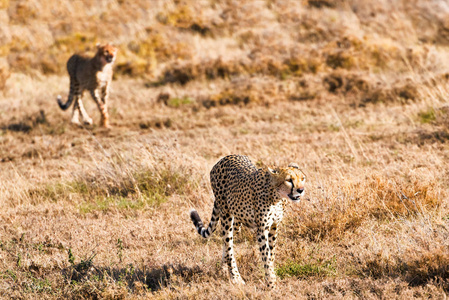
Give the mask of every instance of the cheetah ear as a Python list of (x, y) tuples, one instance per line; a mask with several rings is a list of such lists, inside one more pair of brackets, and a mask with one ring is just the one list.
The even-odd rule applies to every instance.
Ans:
[(96, 47), (98, 50), (101, 46), (101, 44), (99, 43), (98, 44), (97, 42)]
[(289, 167), (296, 168), (294, 169), (299, 169), (299, 166), (295, 163), (291, 163), (287, 166)]

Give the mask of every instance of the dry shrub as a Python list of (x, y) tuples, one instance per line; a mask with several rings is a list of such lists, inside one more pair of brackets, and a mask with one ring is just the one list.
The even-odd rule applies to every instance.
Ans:
[(445, 291), (449, 291), (449, 248), (446, 246), (442, 246), (435, 249), (422, 252), (417, 250), (413, 250), (409, 249), (402, 257), (391, 257), (387, 258), (379, 254), (374, 257), (367, 260), (361, 270), (362, 274), (376, 278), (395, 277), (403, 277), (411, 286), (424, 285), (432, 281), (437, 284), (442, 286)]
[(438, 193), (437, 185), (435, 181), (427, 181), (423, 182), (421, 178), (412, 178), (403, 180), (393, 179), (383, 177), (373, 176), (361, 184), (355, 186), (356, 189), (368, 190), (369, 192), (374, 194), (368, 213), (378, 219), (388, 218), (392, 216), (410, 217), (418, 214), (422, 214), (438, 207), (441, 203), (441, 199)]
[(201, 101), (202, 105), (207, 108), (226, 105), (246, 105), (252, 102), (257, 102), (257, 98), (249, 91), (246, 91), (242, 93), (227, 89), (222, 92), (218, 94), (213, 95), (209, 98)]
[(312, 52), (307, 55), (303, 53), (295, 53), (289, 58), (283, 61), (283, 65), (287, 66), (287, 73), (280, 74), (283, 78), (287, 75), (296, 76), (300, 76), (306, 73), (310, 73), (315, 74), (321, 70), (323, 65), (322, 59), (319, 54)]
[(179, 83), (183, 85), (193, 80), (203, 80), (207, 79), (210, 80), (220, 78), (227, 78), (244, 73), (246, 69), (237, 61), (225, 61), (220, 58), (217, 59), (205, 61), (198, 63), (191, 63), (179, 64), (177, 63), (167, 68), (163, 73), (163, 75), (159, 82), (160, 84), (175, 83)]
[(373, 89), (373, 84), (378, 85), (374, 82), (374, 79), (360, 74), (352, 73), (343, 70), (339, 70), (331, 73), (327, 75), (323, 78), (323, 84), (329, 92), (337, 94), (340, 93), (345, 94), (356, 93), (366, 93)]
[(151, 74), (155, 72), (159, 64), (169, 61), (174, 61), (190, 59), (192, 56), (192, 49), (184, 42), (177, 39), (170, 35), (151, 28), (146, 28), (147, 37), (140, 40), (133, 40), (126, 45), (122, 45), (119, 47), (120, 51), (117, 59), (116, 68), (116, 73), (133, 77)]
[[(270, 77), (236, 78), (229, 82), (220, 82), (221, 86), (218, 92), (206, 93), (202, 92), (198, 95), (178, 97), (168, 92), (161, 92), (157, 97), (157, 102), (173, 108), (184, 108), (197, 110), (202, 107), (209, 108), (229, 105), (244, 106), (253, 104), (269, 106), (271, 104), (278, 101), (303, 101), (317, 98), (321, 93), (323, 89), (320, 81), (316, 80), (312, 77), (305, 76), (305, 78), (298, 81), (292, 80), (278, 81)], [(142, 123), (147, 125), (141, 125), (141, 128), (155, 127), (149, 124), (153, 121), (147, 121)]]
[(156, 15), (156, 19), (162, 24), (185, 30), (190, 30), (195, 33), (199, 33), (201, 35), (205, 37), (214, 37), (217, 32), (217, 28), (216, 23), (209, 19), (203, 16), (201, 9), (197, 8), (191, 3), (190, 5), (182, 4), (176, 6), (172, 9), (168, 9), (161, 11)]
[(343, 70), (337, 70), (323, 77), (323, 84), (328, 91), (334, 94), (339, 94), (354, 100), (359, 105), (363, 105), (367, 103), (379, 103), (398, 102), (403, 103), (410, 101), (418, 100), (419, 96), (419, 91), (417, 85), (410, 82), (400, 82), (394, 83), (392, 87), (388, 86), (385, 82), (381, 81), (373, 76), (363, 75), (364, 74), (350, 72)]
[(293, 97), (298, 95), (295, 89), (294, 83), (290, 82), (284, 82), (280, 83), (269, 77), (256, 77), (249, 79), (235, 79), (228, 84), (218, 93), (199, 97), (199, 103), (206, 108), (228, 105), (239, 105), (239, 106), (251, 104), (255, 104), (268, 106), (274, 102), (288, 99), (299, 100)]
[(345, 234), (351, 234), (366, 220), (374, 218), (380, 221), (389, 220), (397, 218), (412, 218), (416, 216), (426, 214), (440, 206), (442, 199), (436, 181), (424, 181), (419, 177), (401, 178), (390, 178), (385, 176), (373, 175), (360, 182), (346, 184), (341, 186), (341, 190), (337, 194), (322, 200), (321, 209), (315, 209), (311, 214), (303, 216), (298, 223), (302, 225), (299, 235), (312, 240), (320, 240), (324, 238), (339, 239)]
[(308, 5), (312, 7), (321, 8), (326, 7), (330, 8), (334, 8), (339, 4), (345, 3), (343, 2), (345, 1), (327, 0), (307, 0), (306, 3)]
[[(422, 146), (435, 143), (446, 143), (449, 139), (449, 130), (446, 128), (442, 128), (440, 129), (432, 130), (420, 129), (415, 131), (410, 134), (405, 135), (399, 138), (398, 137), (398, 141), (405, 144), (409, 144)], [(421, 120), (425, 120), (430, 116), (425, 116), (421, 115)]]
[(154, 128), (152, 129), (170, 128), (173, 126), (173, 122), (171, 118), (154, 118), (152, 119), (143, 121), (139, 123), (139, 127), (142, 129), (147, 129)]
[[(283, 80), (292, 77), (301, 77), (307, 74), (316, 74), (331, 69), (337, 69), (333, 74), (340, 71), (356, 69), (365, 71), (374, 68), (390, 70), (406, 69), (407, 65), (402, 59), (402, 52), (396, 45), (368, 44), (353, 36), (345, 36), (338, 40), (330, 42), (322, 47), (311, 49), (300, 44), (286, 48), (275, 43), (270, 43), (251, 31), (247, 31), (240, 35), (240, 39), (248, 40), (250, 53), (247, 57), (225, 60), (221, 58), (215, 59), (208, 59), (197, 62), (190, 62), (169, 64), (165, 69), (162, 76), (157, 84), (178, 83), (183, 85), (193, 80), (198, 80), (222, 78), (228, 79), (237, 76), (259, 75), (272, 76)], [(401, 92), (392, 91), (393, 94), (403, 98), (415, 97), (415, 92)], [(383, 96), (377, 94), (377, 99)]]
[(439, 44), (441, 44), (445, 46), (449, 45), (449, 22), (445, 21), (441, 21), (443, 22), (439, 22), (437, 31), (435, 35), (435, 42)]
[(302, 101), (315, 99), (319, 97), (322, 93), (324, 91), (322, 82), (318, 79), (311, 76), (304, 76), (304, 78), (299, 80), (296, 84), (295, 90), (291, 91), (287, 91), (288, 97), (290, 100), (297, 101)]
[(391, 41), (380, 41), (362, 40), (353, 35), (344, 35), (343, 37), (327, 44), (323, 49), (326, 56), (326, 64), (333, 69), (345, 69), (350, 70), (352, 69), (367, 70), (377, 69), (382, 70), (407, 71), (407, 64), (402, 60), (405, 51), (402, 47)]
[(160, 204), (167, 201), (168, 197), (174, 194), (184, 194), (192, 191), (194, 184), (188, 170), (180, 169), (166, 166), (164, 169), (161, 165), (157, 168), (136, 166), (137, 162), (133, 161), (125, 161), (118, 155), (110, 158), (109, 164), (102, 169), (93, 174), (79, 174), (77, 179), (70, 182), (58, 182), (41, 187), (29, 190), (28, 192), (34, 203), (40, 203), (46, 201), (57, 202), (67, 200), (72, 201), (77, 198), (82, 204), (80, 208), (82, 212), (89, 212), (93, 210), (124, 209), (141, 209), (146, 207)]
[(221, 58), (203, 61), (198, 63), (186, 63), (182, 64), (176, 63), (167, 67), (163, 73), (162, 77), (157, 84), (178, 83), (183, 85), (191, 81), (198, 80), (229, 79), (233, 77), (245, 75), (266, 75), (275, 77), (281, 79), (285, 79), (291, 76), (301, 76), (306, 73), (317, 73), (323, 64), (319, 57), (312, 55), (303, 56), (304, 53), (293, 54), (284, 59), (260, 53), (256, 53), (248, 58), (236, 60), (228, 60), (226, 61)]
[(202, 105), (207, 108), (225, 105), (246, 105), (250, 103), (256, 103), (260, 102), (264, 100), (263, 90), (259, 90), (259, 88), (264, 89), (263, 85), (258, 84), (247, 80), (241, 81), (234, 81), (222, 91), (219, 93), (212, 95), (201, 101)]

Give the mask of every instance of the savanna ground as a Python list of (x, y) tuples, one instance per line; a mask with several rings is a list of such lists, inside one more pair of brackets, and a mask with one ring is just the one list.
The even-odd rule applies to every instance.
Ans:
[[(245, 298), (312, 299), (345, 298), (428, 298), (445, 299), (449, 289), (449, 122), (448, 118), (449, 38), (449, 4), (444, 1), (407, 0), (233, 1), (4, 1), (0, 2), (0, 147), (0, 298), (180, 298), (203, 299)], [(241, 153), (274, 167), (296, 161), (307, 174), (306, 199), (289, 207), (279, 235), (276, 262), (278, 288), (272, 292), (264, 290), (263, 269), (252, 232), (244, 229), (236, 238), (237, 262), (246, 286), (232, 286), (221, 266), (221, 241), (218, 235), (203, 241), (195, 231), (187, 212), (194, 206), (208, 223), (214, 202), (209, 183), (209, 170), (224, 154)], [(112, 41), (120, 48), (112, 90), (110, 110), (112, 129), (70, 126), (70, 112), (61, 112), (56, 103), (56, 95), (67, 96), (69, 81), (65, 71), (65, 62), (74, 51), (93, 51), (96, 42)], [(87, 110), (98, 124), (99, 114), (91, 99), (84, 97)]]

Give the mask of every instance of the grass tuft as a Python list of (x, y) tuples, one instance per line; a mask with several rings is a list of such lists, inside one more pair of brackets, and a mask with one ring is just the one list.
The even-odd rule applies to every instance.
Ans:
[(162, 204), (167, 201), (170, 196), (174, 194), (184, 195), (192, 184), (191, 179), (188, 174), (181, 173), (170, 169), (162, 169), (157, 171), (151, 170), (144, 170), (118, 177), (101, 180), (102, 176), (88, 177), (69, 182), (59, 182), (45, 186), (47, 187), (29, 190), (29, 196), (37, 203), (44, 201), (60, 202), (63, 201), (72, 201), (76, 199), (81, 202), (79, 208), (81, 212), (86, 213), (97, 211), (105, 211), (117, 209), (121, 211), (128, 210), (144, 209)]
[(419, 121), (424, 124), (432, 123), (436, 121), (436, 114), (434, 109), (433, 108), (429, 108), (426, 110), (422, 111), (418, 113)]
[(326, 203), (322, 209), (307, 215), (300, 223), (302, 229), (299, 234), (313, 241), (325, 239), (339, 239), (343, 236), (354, 232), (365, 222), (374, 218), (380, 222), (392, 220), (399, 218), (412, 218), (424, 215), (437, 209), (442, 205), (442, 198), (439, 193), (438, 184), (434, 181), (425, 181), (415, 177), (400, 179), (381, 176), (372, 176), (360, 182), (352, 183), (342, 187), (341, 194), (327, 198)]
[(276, 269), (276, 274), (282, 279), (289, 277), (295, 277), (301, 279), (306, 279), (312, 277), (328, 277), (336, 275), (335, 259), (331, 259), (323, 261), (318, 261), (315, 263), (301, 263), (294, 261), (288, 261), (283, 265)]

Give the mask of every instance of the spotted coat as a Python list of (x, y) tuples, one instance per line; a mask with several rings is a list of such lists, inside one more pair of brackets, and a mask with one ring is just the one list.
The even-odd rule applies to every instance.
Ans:
[(209, 225), (205, 227), (202, 222), (197, 211), (193, 209), (189, 213), (197, 231), (203, 238), (207, 238), (215, 231), (217, 223), (221, 220), (221, 234), (224, 242), (222, 261), (228, 266), (231, 282), (245, 284), (237, 268), (233, 245), (233, 232), (240, 224), (256, 230), (259, 248), (264, 266), (267, 284), (269, 288), (274, 287), (276, 279), (274, 268), (275, 249), (278, 226), (282, 220), (288, 198), (297, 203), (304, 194), (305, 175), (296, 164), (291, 164), (285, 168), (279, 168), (272, 170), (266, 167), (258, 168), (244, 155), (231, 155), (223, 158), (213, 167), (210, 174), (211, 184), (215, 197), (214, 207)]

